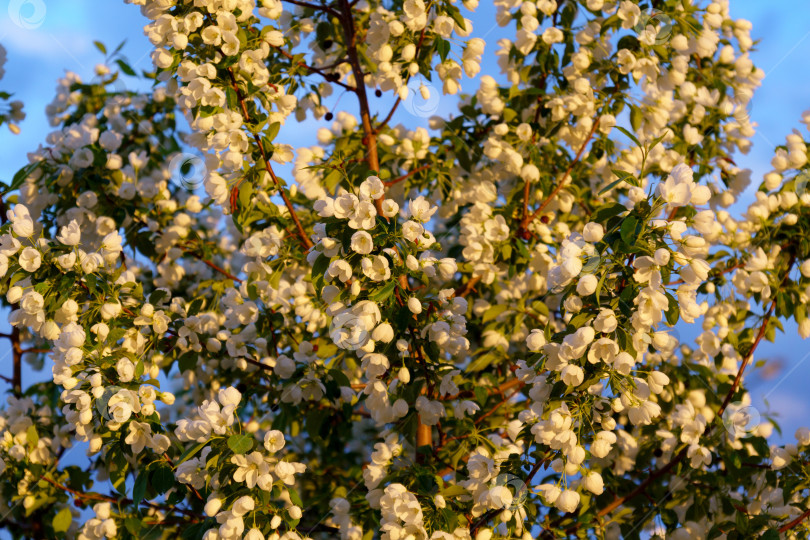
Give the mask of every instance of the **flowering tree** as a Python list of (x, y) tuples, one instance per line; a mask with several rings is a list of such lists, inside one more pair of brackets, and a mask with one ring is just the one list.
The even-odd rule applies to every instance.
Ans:
[[(11, 313), (12, 387), (0, 420), (0, 503), (5, 528), (19, 538), (385, 539), (596, 538), (775, 538), (807, 535), (810, 430), (799, 429), (795, 445), (768, 445), (773, 422), (758, 422), (743, 383), (758, 346), (793, 319), (807, 338), (810, 259), (807, 143), (798, 131), (788, 136), (746, 212), (728, 212), (752, 179), (733, 162), (755, 132), (745, 110), (763, 75), (750, 61), (749, 22), (729, 19), (727, 0), (701, 6), (687, 0), (496, 0), (497, 23), (515, 34), (493, 46), (501, 72), (478, 75), (486, 43), (473, 35), (472, 0), (184, 0), (130, 0), (149, 21), (144, 31), (154, 46), (151, 92), (128, 92), (118, 77), (137, 75), (115, 50), (90, 84), (68, 73), (47, 112), (55, 130), (3, 190), (0, 284)], [(296, 122), (321, 125), (308, 148), (293, 149), (282, 140)], [(52, 381), (25, 385), (21, 363), (52, 371)], [(393, 124), (402, 108), (429, 117), (428, 128)], [(458, 111), (432, 111), (439, 88), (458, 102)], [(74, 447), (90, 456), (85, 467), (65, 464)], [(694, 344), (679, 338), (696, 324)]]

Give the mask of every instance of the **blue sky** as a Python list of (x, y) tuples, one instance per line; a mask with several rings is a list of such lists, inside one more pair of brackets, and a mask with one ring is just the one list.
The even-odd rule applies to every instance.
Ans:
[[(25, 153), (36, 148), (50, 130), (44, 114), (44, 107), (52, 98), (57, 79), (68, 69), (88, 80), (93, 78), (93, 66), (104, 59), (92, 44), (94, 40), (101, 40), (111, 49), (123, 40), (128, 40), (123, 52), (136, 70), (151, 68), (149, 53), (152, 49), (142, 32), (145, 21), (138, 9), (119, 0), (0, 0), (0, 43), (9, 51), (5, 77), (0, 83), (0, 89), (12, 92), (25, 102), (26, 120), (21, 123), (22, 134), (15, 136), (0, 128), (0, 178), (7, 181), (17, 169), (26, 163)], [(783, 143), (785, 135), (800, 125), (798, 121), (802, 112), (810, 107), (807, 90), (810, 85), (810, 33), (806, 23), (810, 18), (810, 2), (771, 2), (760, 0), (732, 0), (732, 15), (753, 21), (753, 37), (762, 41), (752, 55), (754, 62), (767, 73), (762, 86), (753, 99), (752, 117), (759, 125), (752, 152), (738, 159), (738, 165), (753, 169), (756, 182), (768, 171), (774, 145)], [(792, 441), (792, 433), (810, 413), (810, 400), (805, 381), (810, 373), (809, 350), (791, 325), (787, 333), (778, 337), (776, 344), (767, 343), (759, 348), (755, 360), (766, 358), (778, 360), (782, 367), (768, 377), (752, 372), (747, 378), (758, 410), (776, 413), (783, 424), (788, 442)], [(491, 26), (494, 13), (490, 2), (483, 0), (474, 21), (476, 28), (474, 34), (487, 39), (489, 52), (485, 54), (484, 68), (491, 71), (495, 64), (491, 54), (501, 30)], [(296, 146), (314, 144), (314, 129), (282, 130), (282, 138)], [(6, 343), (0, 343), (0, 370), (10, 375), (10, 356)], [(401, 106), (396, 119), (410, 125), (426, 124), (426, 120), (411, 116)], [(29, 381), (49, 377), (49, 373), (34, 374), (26, 369), (25, 378)], [(377, 102), (383, 115), (387, 110), (386, 101)], [(476, 84), (468, 82), (464, 90), (473, 91)], [(4, 331), (5, 322), (0, 322), (0, 331)], [(754, 196), (749, 190), (745, 201)], [(442, 101), (442, 112), (449, 103)]]

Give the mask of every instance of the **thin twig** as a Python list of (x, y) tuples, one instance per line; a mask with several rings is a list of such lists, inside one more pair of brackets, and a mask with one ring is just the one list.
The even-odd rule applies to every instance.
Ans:
[[(320, 75), (329, 82), (336, 84), (350, 91), (355, 91), (356, 88), (339, 81), (339, 74), (327, 73), (323, 70), (330, 68), (320, 68), (306, 64), (305, 62), (296, 62), (296, 64), (312, 72)], [(275, 47), (282, 55), (289, 59), (294, 61), (294, 56), (279, 47)], [(347, 61), (342, 59), (342, 61), (335, 63), (334, 66), (340, 65), (342, 63)]]
[(242, 283), (242, 280), (214, 263), (204, 258), (199, 254), (195, 252), (187, 252), (189, 253), (209, 267), (223, 275), (239, 283)]
[(808, 509), (798, 516), (798, 517), (779, 528), (778, 531), (781, 533), (783, 533), (798, 526), (800, 524), (806, 519), (810, 516), (810, 509)]
[(528, 226), (543, 210), (554, 198), (564, 186), (573, 169), (580, 160), (587, 146), (593, 137), (599, 125), (601, 117), (595, 120), (589, 133), (576, 155), (574, 160), (570, 163), (557, 186), (540, 205), (531, 215), (523, 219), (521, 223), (521, 229), (525, 230)]
[(328, 6), (314, 4), (307, 2), (299, 0), (282, 0), (288, 3), (302, 7), (311, 9), (317, 11), (323, 11), (335, 16), (339, 16), (338, 12)]
[(406, 174), (395, 179), (384, 182), (384, 186), (388, 187), (392, 186), (426, 169), (430, 168), (430, 165), (423, 165), (413, 170)]
[[(253, 137), (259, 149), (268, 171), (284, 202), (295, 224), (302, 242), (307, 250), (313, 246), (312, 242), (307, 235), (287, 195), (285, 190), (281, 185), (273, 170), (267, 157), (263, 143), (258, 134), (254, 132)], [(231, 83), (241, 107), (245, 122), (250, 122), (250, 116), (248, 112), (244, 96), (239, 88), (232, 68), (228, 67), (228, 72), (230, 77)], [(238, 188), (239, 183), (233, 188), (232, 195), (232, 199)]]

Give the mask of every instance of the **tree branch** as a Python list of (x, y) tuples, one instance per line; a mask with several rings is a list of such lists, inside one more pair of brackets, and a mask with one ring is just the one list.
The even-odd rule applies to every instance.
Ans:
[(372, 127), (369, 104), (365, 84), (365, 74), (362, 69), (357, 50), (356, 31), (350, 5), (348, 0), (341, 0), (341, 14), (340, 18), (345, 36), (347, 52), (349, 61), (355, 81), (354, 91), (358, 98), (362, 125), (365, 136), (364, 141), (367, 146), (366, 161), (372, 170), (379, 172), (379, 165), (376, 134)]
[(790, 272), (795, 261), (795, 254), (791, 254), (785, 274), (774, 294), (774, 298), (771, 303), (763, 320), (762, 324), (749, 352), (746, 355), (743, 360), (731, 387), (728, 392), (716, 416), (721, 417), (740, 385), (743, 373), (751, 359), (754, 352), (765, 335), (768, 324), (776, 306), (778, 293), (789, 277)]
[[(336, 84), (350, 91), (356, 91), (356, 88), (346, 84), (339, 80), (339, 74), (328, 73), (324, 72), (324, 68), (320, 68), (309, 65), (303, 62), (296, 62), (296, 65), (300, 66), (308, 70), (321, 76), (329, 82)], [(294, 61), (294, 56), (279, 47), (275, 47), (282, 55), (289, 59)], [(342, 61), (336, 63), (331, 67), (335, 67), (346, 61), (342, 59)]]
[(330, 14), (335, 16), (339, 16), (339, 13), (332, 8), (328, 6), (324, 5), (318, 5), (303, 1), (299, 0), (282, 0), (291, 4), (317, 11), (322, 11)]
[(186, 251), (191, 255), (199, 260), (209, 267), (221, 274), (238, 283), (242, 283), (242, 280), (214, 263), (204, 258), (200, 254), (190, 251)]
[(470, 279), (463, 285), (456, 289), (455, 294), (457, 296), (464, 297), (468, 295), (473, 289), (476, 284), (481, 280), (481, 276), (475, 276)]
[(779, 528), (778, 530), (781, 534), (796, 527), (809, 517), (810, 517), (810, 509), (808, 509), (798, 516), (798, 517)]
[[(259, 149), (268, 171), (282, 198), (296, 226), (299, 235), (306, 249), (310, 249), (313, 245), (303, 228), (293, 206), (276, 176), (268, 159), (261, 139), (258, 134), (254, 133), (253, 137)], [(250, 122), (250, 116), (248, 112), (244, 97), (238, 85), (232, 68), (229, 66), (228, 71), (232, 86), (236, 94), (241, 107), (244, 118), (246, 122)], [(233, 189), (231, 194), (232, 208), (235, 195), (238, 191), (240, 181)]]
[[(11, 341), (12, 350), (13, 370), (12, 378), (11, 382), (13, 390), (18, 395), (22, 393), (22, 359), (21, 336), (19, 327), (13, 326), (10, 334), (3, 334), (2, 337), (5, 337)], [(5, 202), (0, 196), (0, 223), (4, 225), (9, 222), (7, 217), (8, 207)], [(20, 309), (19, 303), (13, 303), (11, 306), (12, 310)]]
[[(795, 261), (795, 255), (791, 254), (785, 275), (775, 293), (774, 298), (769, 307), (750, 350), (746, 355), (743, 360), (732, 385), (725, 397), (717, 413), (717, 417), (721, 417), (739, 387), (743, 373), (758, 346), (766, 333), (768, 324), (776, 305), (776, 295), (778, 291), (789, 277), (790, 272)], [(608, 505), (600, 510), (596, 515), (601, 517), (609, 513), (627, 501), (642, 493), (656, 480), (671, 470), (686, 456), (687, 448), (685, 447), (665, 466), (653, 472), (635, 488), (624, 496), (618, 496)], [(712, 423), (705, 428), (704, 436), (709, 435), (714, 427)]]
[(526, 230), (530, 224), (554, 198), (564, 186), (573, 169), (580, 160), (587, 146), (593, 137), (599, 125), (601, 117), (595, 120), (591, 129), (588, 135), (576, 154), (575, 158), (569, 165), (557, 186), (540, 205), (530, 216), (525, 216), (521, 221), (521, 230)]
[(389, 187), (407, 179), (408, 178), (426, 169), (430, 168), (430, 165), (423, 165), (413, 170), (406, 174), (395, 179), (384, 182), (385, 187)]

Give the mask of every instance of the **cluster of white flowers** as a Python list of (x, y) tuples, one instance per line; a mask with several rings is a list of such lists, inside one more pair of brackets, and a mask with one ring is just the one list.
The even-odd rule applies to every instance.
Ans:
[(96, 516), (85, 522), (81, 530), (77, 536), (78, 540), (100, 540), (108, 538), (116, 538), (118, 533), (117, 525), (115, 520), (111, 518), (111, 505), (108, 501), (93, 505), (93, 510)]
[[(750, 401), (743, 378), (758, 345), (786, 320), (796, 321), (801, 337), (810, 336), (810, 250), (800, 238), (807, 225), (807, 144), (801, 132), (789, 134), (746, 213), (735, 217), (730, 210), (752, 179), (731, 161), (734, 151), (748, 151), (754, 127), (744, 110), (763, 74), (750, 63), (750, 24), (730, 19), (727, 0), (650, 14), (631, 0), (495, 0), (497, 23), (515, 35), (497, 42), (499, 73), (481, 74), (477, 91), (457, 97), (459, 116), (430, 117), (424, 126), (396, 125), (399, 103), (436, 91), (412, 79), (441, 80), (444, 94), (460, 94), (462, 78), (479, 76), (486, 44), (458, 8), (475, 11), (477, 0), (458, 3), (294, 2), (288, 11), (280, 0), (131, 0), (149, 20), (145, 33), (154, 46), (154, 90), (144, 94), (108, 88), (117, 75), (105, 64), (95, 67), (102, 84), (85, 84), (72, 72), (61, 79), (47, 112), (54, 128), (16, 179), (20, 196), (5, 202), (0, 233), (0, 276), (10, 312), (15, 370), (25, 361), (39, 370), (50, 357), (53, 379), (10, 398), (0, 417), (0, 494), (21, 536), (70, 535), (85, 539), (140, 535), (145, 524), (165, 526), (167, 535), (216, 539), (291, 540), (314, 537), (452, 540), (533, 537), (534, 519), (572, 534), (618, 538), (627, 520), (643, 511), (645, 534), (704, 538), (717, 523), (742, 525), (733, 512), (745, 509), (757, 527), (783, 527), (806, 511), (795, 462), (807, 460), (810, 430), (796, 431), (796, 445), (768, 445), (772, 422), (737, 426)], [(300, 150), (275, 140), (310, 114), (325, 123)], [(94, 466), (88, 472), (59, 462), (74, 441), (86, 442)], [(184, 185), (182, 142), (194, 149), (199, 185)], [(359, 116), (339, 109), (335, 86), (358, 99)], [(368, 90), (390, 93), (391, 112), (373, 110)], [(665, 510), (641, 496), (651, 487), (671, 493)], [(101, 501), (83, 524), (71, 501)], [(95, 480), (112, 482), (117, 494), (86, 493)], [(695, 489), (683, 490), (673, 474), (687, 466)], [(691, 347), (673, 326), (700, 325)], [(31, 514), (44, 523), (48, 534), (25, 528)], [(175, 125), (181, 112), (192, 131), (181, 138)], [(272, 169), (291, 162), (293, 184)], [(113, 53), (106, 62), (130, 69)]]

